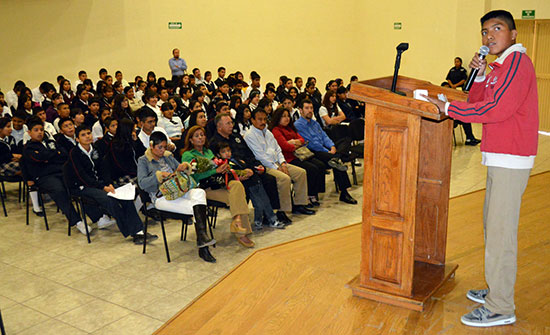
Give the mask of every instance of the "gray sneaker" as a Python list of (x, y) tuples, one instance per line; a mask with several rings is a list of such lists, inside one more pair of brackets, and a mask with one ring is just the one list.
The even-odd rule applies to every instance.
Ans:
[(488, 289), (483, 289), (479, 290), (469, 290), (467, 293), (467, 298), (475, 302), (483, 304), (485, 303), (485, 299), (488, 293)]
[(275, 221), (275, 222), (269, 224), (269, 227), (277, 229), (285, 229), (285, 224), (279, 221)]
[(482, 306), (469, 313), (462, 316), (461, 318), (461, 322), (466, 325), (474, 327), (490, 327), (495, 326), (506, 325), (515, 323), (516, 319), (515, 314), (507, 315), (493, 313), (484, 306)]
[(254, 231), (258, 231), (263, 230), (263, 227), (262, 222), (255, 222), (253, 228)]

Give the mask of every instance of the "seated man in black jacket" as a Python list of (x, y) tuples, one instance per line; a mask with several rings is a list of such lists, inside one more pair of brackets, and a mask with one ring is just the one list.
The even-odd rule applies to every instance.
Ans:
[[(242, 136), (238, 133), (233, 132), (233, 122), (229, 114), (220, 114), (214, 121), (216, 125), (216, 132), (213, 137), (208, 139), (210, 147), (214, 147), (218, 142), (225, 142), (229, 143), (233, 157), (238, 160), (243, 160), (249, 168), (258, 173), (264, 188), (270, 199), (270, 202), (273, 209), (279, 209), (280, 207), (276, 178), (265, 173), (265, 167), (255, 157)], [(279, 221), (288, 224), (292, 221), (280, 210), (277, 214)]]
[[(121, 200), (108, 196), (108, 193), (114, 193), (115, 190), (112, 184), (106, 184), (102, 175), (101, 164), (102, 160), (97, 152), (92, 145), (93, 139), (90, 128), (85, 125), (81, 125), (76, 131), (78, 145), (70, 151), (68, 163), (71, 167), (71, 172), (68, 177), (69, 189), (72, 194), (92, 199), (98, 203), (100, 207), (107, 211), (108, 214), (115, 218), (120, 231), (124, 237), (132, 236), (135, 244), (143, 244), (144, 240), (143, 224), (135, 208), (133, 201), (129, 200)], [(147, 233), (147, 238), (149, 242), (155, 240), (158, 236)]]
[[(76, 212), (67, 193), (62, 173), (62, 167), (68, 157), (57, 147), (55, 141), (48, 139), (44, 139), (44, 129), (43, 122), (40, 118), (35, 116), (30, 118), (27, 123), (30, 139), (23, 149), (23, 157), (25, 165), (25, 172), (28, 176), (29, 181), (35, 182), (37, 186), (51, 197), (69, 221), (70, 226), (75, 226), (81, 233), (86, 234), (85, 226), (81, 219), (80, 215)], [(91, 214), (86, 207), (86, 213)], [(90, 232), (92, 228), (88, 228)]]

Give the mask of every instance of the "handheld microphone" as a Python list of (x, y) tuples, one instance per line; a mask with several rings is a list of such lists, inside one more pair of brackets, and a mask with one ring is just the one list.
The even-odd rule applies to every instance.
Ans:
[[(471, 72), (466, 83), (463, 88), (463, 91), (469, 91), (479, 71), (479, 69), (477, 68), (473, 68)], [(486, 57), (489, 52), (489, 48), (484, 45), (480, 47), (479, 54), (479, 59), (482, 60)]]

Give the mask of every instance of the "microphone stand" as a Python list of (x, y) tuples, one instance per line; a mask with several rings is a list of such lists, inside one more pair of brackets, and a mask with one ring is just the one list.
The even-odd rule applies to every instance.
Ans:
[(397, 52), (394, 69), (393, 79), (392, 81), (391, 92), (404, 96), (407, 95), (403, 92), (396, 91), (396, 86), (401, 59), (401, 56), (404, 51), (408, 50), (410, 44), (406, 43), (401, 43), (396, 48)]
[[(400, 66), (401, 59), (401, 55), (403, 52), (402, 50), (398, 50), (397, 52), (394, 69), (393, 79), (392, 81), (391, 92), (396, 93), (396, 81), (397, 83), (398, 74)], [(403, 93), (401, 92), (397, 93), (399, 94)]]

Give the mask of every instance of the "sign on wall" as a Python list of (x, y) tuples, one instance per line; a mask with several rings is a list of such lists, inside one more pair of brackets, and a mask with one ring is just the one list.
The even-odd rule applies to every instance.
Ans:
[(535, 19), (535, 10), (522, 10), (522, 19)]
[(401, 30), (402, 28), (402, 23), (400, 22), (394, 22), (394, 30)]
[(169, 22), (168, 24), (168, 28), (171, 29), (182, 29), (182, 22)]

